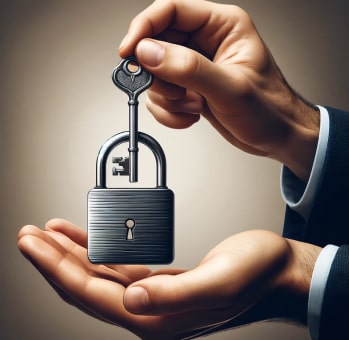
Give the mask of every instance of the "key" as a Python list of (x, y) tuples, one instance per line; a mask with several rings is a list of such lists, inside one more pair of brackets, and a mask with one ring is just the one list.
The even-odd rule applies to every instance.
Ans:
[(131, 182), (138, 182), (138, 105), (138, 96), (144, 91), (151, 86), (154, 77), (148, 72), (137, 62), (136, 58), (132, 56), (122, 60), (112, 73), (112, 79), (115, 85), (128, 94), (129, 98), (128, 104), (129, 106), (129, 131), (130, 135), (129, 142), (129, 180)]

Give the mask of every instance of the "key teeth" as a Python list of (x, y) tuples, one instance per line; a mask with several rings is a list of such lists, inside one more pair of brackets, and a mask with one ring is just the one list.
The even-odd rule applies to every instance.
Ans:
[(127, 157), (113, 157), (112, 159), (112, 163), (117, 164), (117, 166), (112, 168), (112, 172), (113, 176), (128, 176), (129, 174), (129, 158)]

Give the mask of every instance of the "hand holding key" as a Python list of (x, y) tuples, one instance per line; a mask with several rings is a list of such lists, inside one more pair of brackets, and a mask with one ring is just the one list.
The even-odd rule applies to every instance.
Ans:
[(319, 113), (293, 91), (285, 80), (268, 49), (255, 28), (249, 16), (241, 9), (235, 6), (219, 4), (200, 0), (193, 1), (181, 0), (157, 0), (132, 20), (128, 33), (119, 50), (121, 58), (134, 53), (138, 60), (155, 78), (153, 86), (148, 92), (147, 106), (157, 120), (168, 126), (176, 128), (186, 127), (198, 121), (200, 113), (231, 143), (246, 152), (275, 159), (286, 165), (304, 181), (308, 178), (316, 148), (319, 124)]

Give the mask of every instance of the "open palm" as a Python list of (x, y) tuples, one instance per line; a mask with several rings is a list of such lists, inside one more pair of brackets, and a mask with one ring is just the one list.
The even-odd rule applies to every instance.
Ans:
[[(291, 275), (284, 275), (298, 262), (293, 259), (288, 242), (276, 234), (266, 231), (250, 231), (235, 235), (222, 242), (205, 257), (198, 266), (191, 270), (167, 268), (154, 272), (145, 266), (103, 265), (94, 265), (88, 261), (86, 248), (87, 240), (86, 232), (67, 221), (56, 219), (47, 223), (45, 231), (33, 226), (25, 226), (20, 230), (18, 244), (21, 251), (41, 273), (65, 301), (98, 319), (127, 329), (143, 339), (161, 338), (172, 339), (187, 338), (211, 331), (216, 327), (229, 321), (248, 310), (271, 293), (277, 287), (289, 285)], [(140, 292), (147, 294), (140, 297)]]

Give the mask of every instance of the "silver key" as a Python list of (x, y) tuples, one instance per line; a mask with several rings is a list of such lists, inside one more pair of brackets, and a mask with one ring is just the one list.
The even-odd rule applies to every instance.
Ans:
[(115, 69), (112, 74), (112, 78), (115, 85), (128, 94), (129, 98), (128, 105), (129, 103), (129, 130), (130, 134), (129, 141), (129, 179), (130, 182), (138, 182), (138, 105), (138, 95), (150, 87), (153, 79), (153, 76), (143, 68), (138, 62), (135, 57), (128, 57), (130, 58), (123, 59)]

